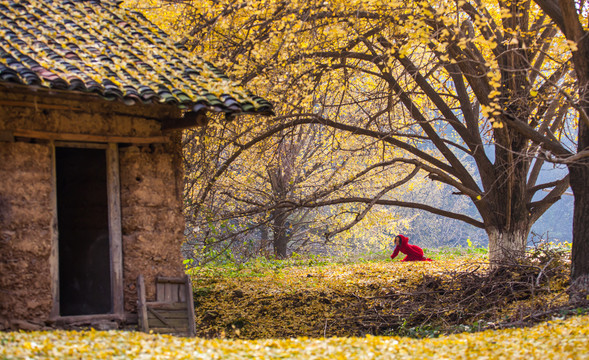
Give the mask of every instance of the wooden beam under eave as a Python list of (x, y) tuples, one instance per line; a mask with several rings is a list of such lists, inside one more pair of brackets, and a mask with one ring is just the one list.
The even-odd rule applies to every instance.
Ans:
[(87, 134), (63, 133), (59, 133), (31, 130), (23, 130), (19, 129), (11, 131), (14, 137), (19, 137), (39, 139), (58, 141), (92, 142), (103, 143), (123, 143), (142, 144), (165, 143), (170, 142), (169, 136), (138, 137), (126, 136), (95, 135)]
[(209, 119), (206, 115), (206, 111), (202, 111), (194, 112), (191, 111), (184, 114), (183, 118), (171, 119), (166, 119), (162, 121), (161, 129), (165, 132), (175, 130), (179, 130), (191, 128), (204, 126), (208, 123)]
[(150, 103), (144, 104), (140, 102), (133, 105), (127, 105), (120, 101), (113, 101), (107, 100), (97, 94), (85, 92), (66, 90), (47, 89), (42, 87), (4, 82), (0, 82), (0, 106), (15, 107), (26, 107), (38, 110), (44, 109), (54, 111), (67, 111), (100, 114), (98, 113), (135, 117), (139, 117), (150, 120), (161, 121), (164, 117), (172, 118), (181, 116), (181, 110), (177, 105), (173, 104)]

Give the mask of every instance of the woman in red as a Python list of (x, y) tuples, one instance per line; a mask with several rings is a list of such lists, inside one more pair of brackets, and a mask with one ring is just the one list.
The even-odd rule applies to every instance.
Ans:
[(392, 255), (391, 254), (391, 259), (394, 259), (400, 251), (407, 256), (401, 261), (433, 261), (430, 259), (424, 257), (424, 253), (422, 249), (416, 245), (412, 245), (408, 243), (408, 238), (400, 234), (395, 237), (394, 242), (396, 246)]

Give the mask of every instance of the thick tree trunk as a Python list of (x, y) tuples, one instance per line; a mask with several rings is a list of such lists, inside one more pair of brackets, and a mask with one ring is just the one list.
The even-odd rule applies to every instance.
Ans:
[[(528, 208), (527, 189), (527, 180), (531, 159), (526, 155), (530, 140), (514, 129), (504, 126), (493, 130), (495, 146), (494, 176), (490, 180), (491, 184), (486, 187), (487, 196), (494, 200), (490, 203), (491, 213), (482, 214), (489, 239), (489, 259), (493, 265), (498, 265), (516, 262), (524, 256), (531, 226), (533, 222)], [(529, 60), (526, 51), (520, 44), (524, 40), (520, 39), (518, 43), (505, 45), (505, 51), (497, 58), (501, 72), (501, 83), (499, 100), (503, 113), (502, 117), (515, 119), (520, 122), (529, 123), (531, 111), (528, 100), (528, 94), (531, 86), (528, 74)], [(509, 4), (500, 2), (501, 9), (509, 12), (511, 16), (502, 19), (504, 26), (512, 31), (528, 28), (528, 14), (520, 0)]]
[(525, 140), (512, 131), (511, 136), (497, 137), (495, 173), (495, 181), (489, 190), (487, 196), (493, 199), (490, 203), (490, 212), (481, 212), (486, 226), (485, 230), (489, 238), (489, 259), (494, 265), (509, 264), (516, 262), (524, 256), (526, 250), (527, 240), (533, 221), (527, 207), (526, 178), (529, 168), (529, 159), (523, 156), (513, 155), (522, 153), (525, 146)]
[[(589, 125), (586, 117), (589, 113), (589, 33), (584, 28), (580, 20), (578, 2), (571, 0), (535, 0), (545, 13), (551, 17), (569, 41), (576, 42), (577, 50), (573, 52), (573, 62), (576, 75), (579, 97), (579, 106), (584, 112), (584, 116), (580, 113), (578, 131), (578, 152), (589, 150)], [(571, 272), (570, 302), (576, 302), (582, 300), (586, 301), (589, 293), (589, 157), (569, 165), (570, 183), (574, 195), (573, 238)]]
[[(571, 286), (569, 293), (571, 302), (577, 302), (586, 300), (589, 293), (589, 159), (585, 159), (569, 166), (570, 179), (570, 183), (574, 196), (573, 231), (572, 261), (571, 266)], [(579, 123), (579, 135), (578, 152), (589, 148), (589, 128), (581, 120)], [(586, 107), (586, 111), (589, 111), (589, 107)]]
[(498, 266), (505, 264), (515, 263), (524, 256), (526, 248), (527, 240), (530, 230), (530, 226), (526, 223), (516, 223), (510, 231), (501, 230), (496, 227), (490, 227), (486, 229), (489, 239), (489, 259), (493, 266)]
[[(584, 158), (569, 166), (570, 183), (574, 196), (573, 231), (573, 243), (572, 252), (570, 302), (587, 301), (589, 293), (589, 158)], [(573, 60), (577, 77), (579, 90), (580, 106), (585, 115), (589, 115), (589, 32), (579, 30), (581, 34), (575, 34), (578, 50), (573, 53)], [(578, 153), (589, 150), (589, 123), (580, 114), (578, 130)]]

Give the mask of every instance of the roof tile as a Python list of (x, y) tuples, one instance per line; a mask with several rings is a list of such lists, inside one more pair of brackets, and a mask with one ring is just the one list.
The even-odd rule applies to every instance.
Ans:
[(118, 2), (93, 0), (0, 0), (0, 81), (65, 90), (96, 93), (107, 99), (113, 100), (118, 99), (127, 104), (141, 103), (167, 103), (195, 111), (204, 109), (234, 114), (243, 113), (272, 114), (272, 105), (266, 100), (254, 95), (230, 79), (213, 65), (174, 43), (169, 36), (139, 13), (119, 7)]

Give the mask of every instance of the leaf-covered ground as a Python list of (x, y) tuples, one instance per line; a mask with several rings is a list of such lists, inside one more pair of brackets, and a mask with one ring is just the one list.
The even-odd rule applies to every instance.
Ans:
[(568, 263), (559, 258), (536, 257), (524, 265), (490, 272), (484, 258), (475, 254), (448, 259), (447, 253), (445, 257), (432, 262), (401, 263), (383, 259), (351, 263), (298, 263), (294, 266), (278, 262), (240, 268), (226, 267), (208, 267), (193, 269), (192, 274), (194, 285), (198, 336), (209, 338), (235, 338), (248, 339), (287, 338), (300, 336), (315, 337), (381, 335), (436, 336), (440, 334), (491, 328), (500, 323), (528, 324), (545, 318), (532, 318), (538, 314), (563, 305), (568, 299), (564, 291), (568, 281)]
[(374, 337), (313, 339), (303, 338), (276, 340), (207, 340), (200, 338), (181, 338), (165, 335), (153, 335), (134, 332), (112, 331), (107, 332), (91, 331), (68, 331), (0, 333), (0, 359), (218, 359), (527, 359), (589, 359), (589, 316), (579, 316), (563, 320), (550, 321), (532, 327), (458, 334), (431, 339), (419, 339), (396, 337)]

